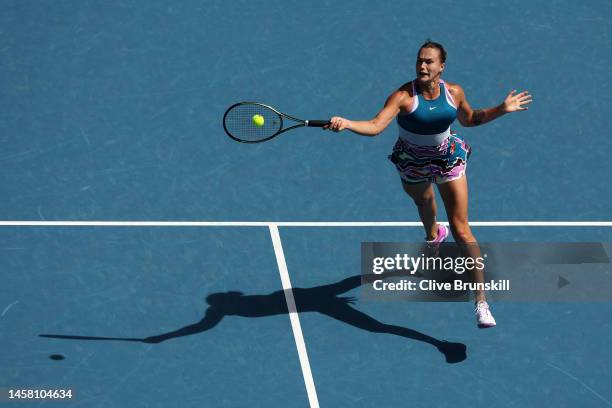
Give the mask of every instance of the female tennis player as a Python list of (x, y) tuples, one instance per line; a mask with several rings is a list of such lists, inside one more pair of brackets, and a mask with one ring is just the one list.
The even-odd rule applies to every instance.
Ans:
[[(436, 222), (437, 205), (432, 184), (436, 184), (446, 210), (452, 234), (466, 256), (474, 258), (480, 257), (480, 250), (468, 223), (468, 188), (466, 174), (467, 159), (471, 148), (449, 128), (456, 118), (462, 125), (468, 127), (482, 125), (507, 113), (527, 110), (526, 105), (533, 101), (528, 91), (517, 93), (513, 89), (500, 105), (491, 108), (472, 110), (463, 90), (459, 85), (443, 81), (441, 75), (445, 68), (446, 52), (441, 44), (427, 40), (419, 49), (416, 64), (416, 79), (403, 85), (389, 96), (382, 110), (371, 120), (357, 121), (335, 116), (325, 128), (338, 132), (346, 129), (363, 136), (377, 136), (397, 117), (399, 137), (389, 158), (396, 166), (405, 192), (414, 200), (426, 233), (426, 243), (435, 246), (446, 240), (449, 234), (448, 227)], [(494, 327), (496, 323), (487, 304), (484, 290), (476, 290), (475, 294), (476, 306), (475, 310), (478, 328)], [(471, 277), (474, 282), (485, 282), (483, 269), (473, 269)]]

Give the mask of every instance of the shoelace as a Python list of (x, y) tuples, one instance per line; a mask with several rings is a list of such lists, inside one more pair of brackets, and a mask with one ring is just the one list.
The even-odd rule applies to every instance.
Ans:
[(483, 302), (478, 302), (475, 309), (475, 312), (478, 313), (481, 311), (484, 313), (489, 313), (489, 308), (487, 303)]

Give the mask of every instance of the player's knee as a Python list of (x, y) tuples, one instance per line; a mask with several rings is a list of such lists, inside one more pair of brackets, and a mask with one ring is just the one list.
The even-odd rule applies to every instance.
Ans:
[(415, 204), (419, 207), (430, 207), (434, 205), (435, 201), (435, 194), (432, 192), (428, 192), (418, 197), (412, 197)]
[(456, 242), (474, 242), (475, 240), (472, 234), (467, 220), (451, 220), (450, 225), (453, 236)]

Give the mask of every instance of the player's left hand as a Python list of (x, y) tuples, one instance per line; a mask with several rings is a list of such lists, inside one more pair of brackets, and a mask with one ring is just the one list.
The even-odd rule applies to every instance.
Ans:
[(532, 97), (527, 90), (520, 93), (516, 94), (516, 90), (512, 90), (505, 99), (503, 103), (503, 109), (505, 113), (513, 112), (518, 111), (523, 111), (528, 109), (525, 105), (526, 105), (532, 102)]

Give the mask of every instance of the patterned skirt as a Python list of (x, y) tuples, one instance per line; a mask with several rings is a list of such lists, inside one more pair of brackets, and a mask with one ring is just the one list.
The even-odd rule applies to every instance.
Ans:
[(437, 146), (427, 146), (415, 145), (399, 137), (389, 158), (395, 165), (403, 182), (410, 184), (429, 182), (439, 184), (458, 179), (462, 177), (466, 171), (467, 160), (471, 153), (471, 147), (451, 131), (451, 134), (444, 142)]

